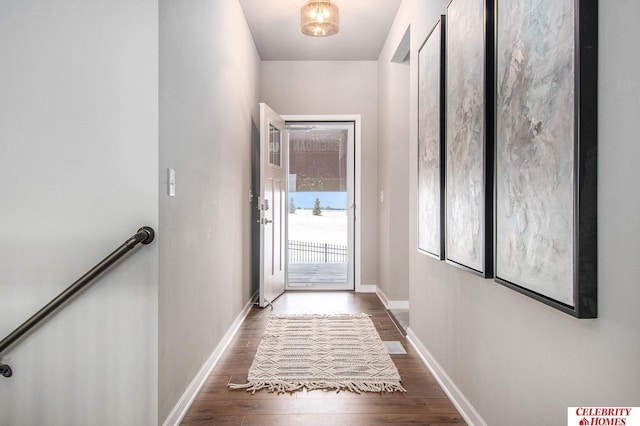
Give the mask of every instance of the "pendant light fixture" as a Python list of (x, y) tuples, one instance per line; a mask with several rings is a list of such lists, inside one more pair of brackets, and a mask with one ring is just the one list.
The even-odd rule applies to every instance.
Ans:
[(309, 36), (320, 37), (328, 36), (336, 34), (339, 30), (339, 11), (338, 6), (329, 0), (310, 0), (301, 8), (300, 29), (302, 33)]

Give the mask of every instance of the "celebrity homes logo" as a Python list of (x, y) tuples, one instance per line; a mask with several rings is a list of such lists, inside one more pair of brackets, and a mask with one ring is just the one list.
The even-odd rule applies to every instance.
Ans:
[(568, 426), (640, 426), (640, 407), (568, 407)]

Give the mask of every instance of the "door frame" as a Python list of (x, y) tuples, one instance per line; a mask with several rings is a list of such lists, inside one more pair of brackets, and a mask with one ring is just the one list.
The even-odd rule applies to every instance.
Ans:
[(327, 115), (281, 115), (286, 124), (292, 122), (311, 122), (315, 121), (322, 122), (344, 122), (349, 121), (354, 122), (354, 159), (355, 163), (354, 190), (355, 209), (354, 228), (354, 254), (353, 259), (354, 265), (354, 286), (355, 292), (369, 292), (361, 282), (361, 191), (361, 114), (347, 114), (333, 115), (329, 114)]

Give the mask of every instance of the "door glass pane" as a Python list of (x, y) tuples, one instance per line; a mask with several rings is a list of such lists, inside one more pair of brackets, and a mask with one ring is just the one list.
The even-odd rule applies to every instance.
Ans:
[(281, 130), (270, 124), (269, 129), (269, 163), (275, 166), (280, 167), (282, 163), (281, 146)]
[(349, 259), (349, 237), (348, 222), (350, 211), (348, 204), (348, 155), (349, 133), (344, 124), (333, 125), (329, 123), (292, 127), (289, 131), (289, 156), (288, 279), (288, 283), (348, 283)]

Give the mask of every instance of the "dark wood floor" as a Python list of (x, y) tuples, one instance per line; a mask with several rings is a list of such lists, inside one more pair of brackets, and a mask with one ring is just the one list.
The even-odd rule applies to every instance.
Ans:
[[(389, 317), (384, 307), (375, 294), (358, 294), (351, 292), (287, 292), (274, 302), (274, 309), (253, 308), (184, 418), (182, 425), (208, 424), (247, 425), (383, 425), (391, 424), (452, 425), (465, 425), (464, 421), (429, 372), (415, 351), (400, 333)], [(272, 313), (361, 313), (369, 313), (383, 341), (400, 341), (407, 351), (407, 355), (391, 355), (399, 371), (406, 393), (373, 393), (359, 394), (320, 390), (295, 392), (291, 394), (277, 394), (262, 390), (252, 394), (243, 390), (229, 390), (227, 383), (244, 383), (262, 334)]]

